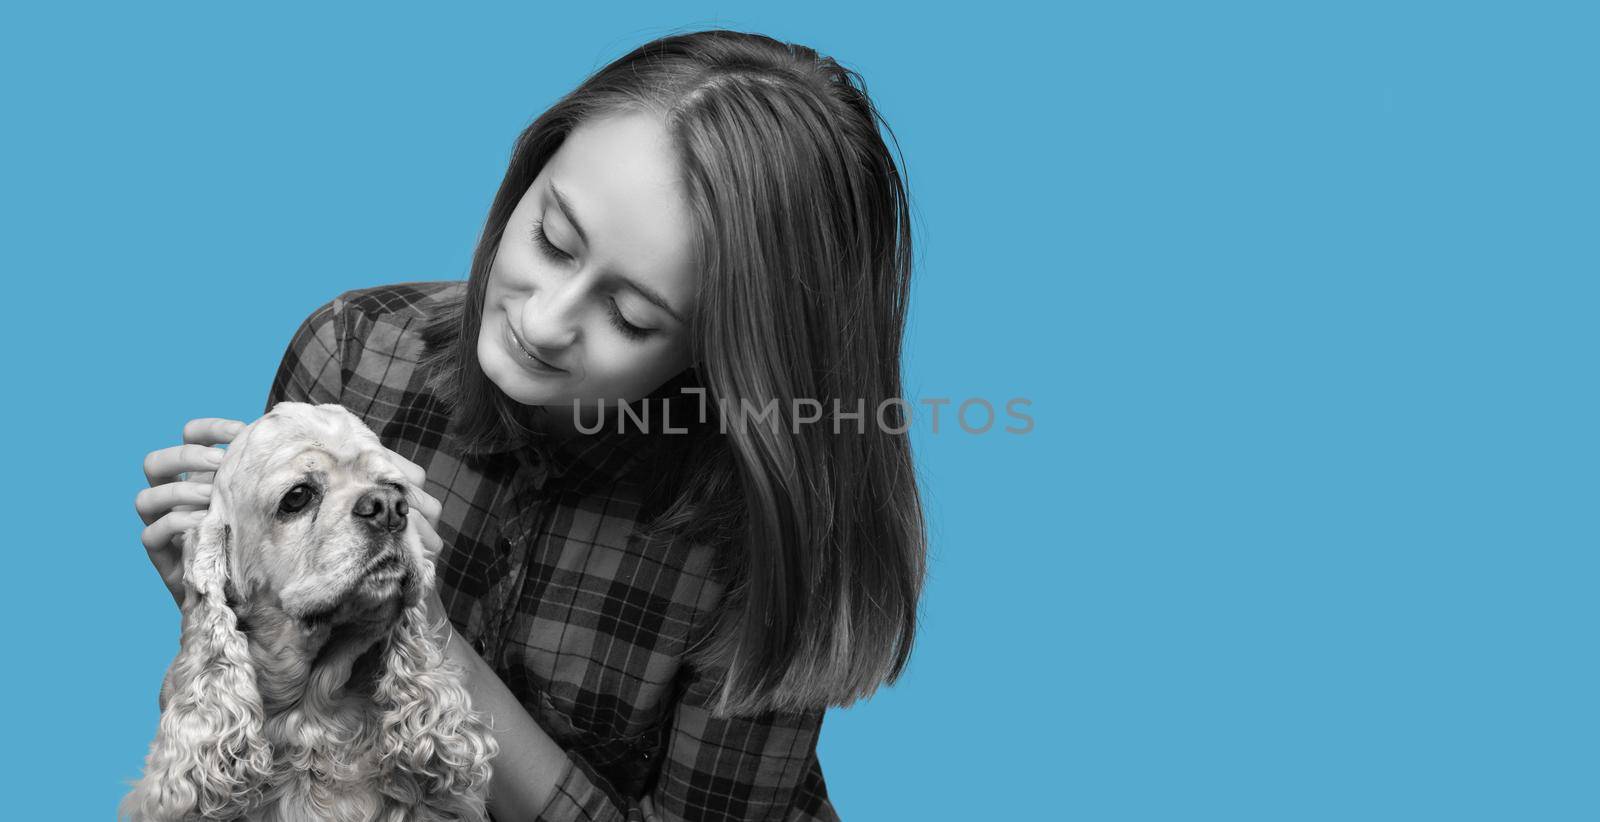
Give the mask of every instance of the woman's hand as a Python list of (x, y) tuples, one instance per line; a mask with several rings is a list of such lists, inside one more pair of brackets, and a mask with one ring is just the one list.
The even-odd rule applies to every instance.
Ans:
[[(427, 622), (443, 632), (436, 636), (447, 659), (462, 669), (462, 685), (469, 691), (472, 707), (488, 715), (500, 751), (491, 776), (490, 803), (498, 818), (528, 818), (548, 804), (562, 776), (571, 765), (567, 754), (532, 717), (488, 662), (463, 640), (455, 637), (455, 631), (441, 603), (436, 583), (426, 596)], [(422, 489), (426, 481), (425, 470), (391, 450), (387, 456), (407, 479), (408, 516), (421, 537), (425, 551), (436, 561), (443, 544), (436, 531), (442, 505)]]
[(241, 421), (217, 418), (200, 418), (185, 423), (182, 435), (184, 443), (148, 453), (143, 465), (149, 487), (136, 494), (135, 507), (145, 526), (140, 537), (153, 565), (180, 609), (184, 599), (182, 546), (178, 536), (199, 524), (209, 506), (215, 469), (221, 464), (224, 451), (213, 446), (230, 442), (245, 426)]
[[(424, 469), (390, 449), (385, 448), (388, 457), (405, 477), (407, 485), (408, 518), (420, 537), (424, 550), (431, 559), (436, 561), (443, 545), (437, 531), (442, 504), (424, 490), (426, 477)], [(441, 641), (447, 643), (449, 639), (450, 626), (435, 583), (426, 595), (425, 607), (430, 623), (442, 623), (445, 633)]]
[(441, 503), (424, 490), (426, 478), (424, 469), (392, 450), (385, 448), (386, 455), (405, 477), (408, 487), (406, 498), (409, 507), (408, 518), (417, 530), (425, 550), (431, 558), (436, 559), (442, 547), (442, 540), (436, 532), (442, 507)]

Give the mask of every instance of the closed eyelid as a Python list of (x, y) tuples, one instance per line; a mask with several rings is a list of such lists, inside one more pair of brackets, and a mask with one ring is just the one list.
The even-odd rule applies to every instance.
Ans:
[(587, 247), (589, 243), (589, 238), (581, 223), (576, 219), (575, 212), (570, 202), (560, 189), (559, 190), (552, 181), (549, 186), (549, 191), (555, 201), (556, 209), (564, 218), (578, 236), (578, 240)]
[(528, 235), (538, 249), (548, 254), (552, 254), (569, 259), (575, 256), (554, 244), (545, 228), (545, 223), (543, 219), (535, 218), (530, 227)]
[(623, 279), (622, 281), (627, 289), (632, 291), (640, 297), (666, 314), (672, 319), (680, 324), (684, 322), (683, 318), (670, 306), (664, 298), (652, 291), (630, 280)]
[(538, 215), (535, 219), (535, 225), (539, 227), (549, 238), (554, 239), (555, 233), (560, 233), (559, 229), (553, 230), (556, 226), (556, 222), (552, 217), (554, 210), (549, 210)]
[[(636, 326), (648, 330), (654, 330), (654, 325), (646, 321), (637, 321), (633, 318), (640, 316), (640, 312), (635, 308), (628, 305), (617, 298), (620, 292), (614, 292), (611, 298), (612, 302), (617, 306), (617, 309), (627, 321)], [(625, 307), (633, 309), (630, 311), (624, 311)]]
[[(680, 314), (674, 310), (666, 300), (654, 291), (624, 276), (613, 272), (606, 277), (613, 282), (610, 292), (613, 296), (624, 291), (632, 292), (647, 303), (664, 312), (673, 320), (681, 324), (684, 322)], [(566, 251), (555, 245), (548, 235), (545, 219), (535, 218), (532, 222), (529, 234), (535, 245), (547, 252), (572, 260), (576, 255)]]

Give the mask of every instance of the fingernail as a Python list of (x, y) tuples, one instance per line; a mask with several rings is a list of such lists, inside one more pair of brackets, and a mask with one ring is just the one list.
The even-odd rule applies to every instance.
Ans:
[(200, 491), (201, 495), (208, 498), (212, 496), (213, 486), (208, 484), (201, 486)]
[(226, 431), (232, 434), (236, 434), (243, 430), (244, 426), (244, 423), (236, 421), (234, 422), (230, 422), (226, 427)]
[(213, 463), (220, 464), (223, 460), (225, 453), (222, 449), (212, 449), (207, 455), (208, 459)]

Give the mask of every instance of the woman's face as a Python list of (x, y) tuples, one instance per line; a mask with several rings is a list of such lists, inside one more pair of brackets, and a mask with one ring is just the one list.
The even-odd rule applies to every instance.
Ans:
[(552, 418), (571, 420), (575, 403), (588, 421), (598, 400), (605, 399), (607, 408), (645, 396), (691, 364), (687, 322), (692, 310), (697, 274), (691, 258), (689, 212), (678, 181), (678, 166), (661, 122), (652, 115), (629, 113), (586, 122), (573, 130), (524, 194), (505, 227), (489, 276), (477, 351), (485, 375), (518, 403), (551, 407)]

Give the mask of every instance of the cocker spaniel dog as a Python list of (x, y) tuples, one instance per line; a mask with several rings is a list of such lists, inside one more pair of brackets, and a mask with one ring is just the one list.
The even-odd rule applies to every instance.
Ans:
[(354, 414), (339, 406), (283, 402), (237, 435), (216, 474), (207, 515), (183, 537), (185, 587), (181, 647), (162, 684), (159, 728), (141, 777), (120, 808), (137, 820), (482, 820), (495, 743), (425, 621), (424, 595), (435, 580), (433, 564), (407, 519), (404, 478), (386, 458), (379, 440)]

